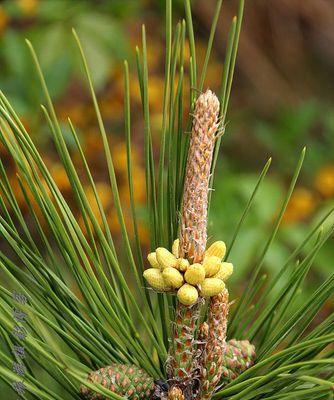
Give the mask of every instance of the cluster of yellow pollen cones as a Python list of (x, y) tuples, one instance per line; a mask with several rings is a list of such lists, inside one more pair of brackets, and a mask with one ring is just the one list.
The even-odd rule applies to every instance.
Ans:
[(224, 262), (224, 258), (226, 253), (226, 244), (222, 241), (216, 241), (207, 248), (202, 262), (190, 264), (188, 260), (179, 256), (179, 239), (175, 239), (171, 251), (163, 247), (158, 247), (155, 252), (149, 253), (147, 257), (150, 267), (144, 271), (143, 275), (148, 284), (157, 292), (165, 292), (176, 293), (179, 302), (188, 306), (195, 304), (199, 297), (208, 298), (222, 293), (225, 288), (225, 282), (233, 272), (233, 264), (228, 262)]

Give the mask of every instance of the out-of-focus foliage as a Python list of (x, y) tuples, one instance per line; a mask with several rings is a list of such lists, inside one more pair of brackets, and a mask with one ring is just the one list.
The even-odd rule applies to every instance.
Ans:
[(132, 12), (136, 2), (131, 1), (123, 8), (119, 2), (106, 2), (99, 7), (94, 7), (94, 2), (64, 0), (60, 1), (46, 0), (8, 0), (1, 3), (0, 14), (0, 51), (1, 69), (0, 82), (1, 86), (11, 97), (21, 112), (28, 113), (38, 104), (39, 96), (39, 89), (36, 94), (36, 82), (33, 77), (31, 62), (28, 56), (26, 46), (23, 39), (27, 38), (34, 43), (43, 60), (42, 65), (48, 80), (51, 94), (57, 98), (67, 90), (73, 81), (78, 78), (79, 63), (78, 58), (68, 37), (71, 28), (75, 27), (83, 39), (88, 60), (94, 63), (93, 79), (97, 88), (103, 87), (114, 67), (115, 62), (128, 56), (128, 43), (124, 34), (124, 29), (119, 20), (125, 11)]

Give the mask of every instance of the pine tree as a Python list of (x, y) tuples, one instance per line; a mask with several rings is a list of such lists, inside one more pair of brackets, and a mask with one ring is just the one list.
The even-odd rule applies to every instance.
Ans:
[[(276, 238), (283, 215), (297, 181), (305, 155), (305, 148), (301, 153), (285, 199), (256, 263), (249, 270), (249, 280), (241, 298), (232, 306), (228, 291), (234, 286), (226, 281), (233, 271), (231, 249), (238, 246), (238, 234), (251, 210), (254, 199), (270, 167), (271, 159), (265, 164), (252, 194), (235, 226), (231, 242), (227, 245), (220, 239), (207, 244), (207, 219), (219, 150), (226, 123), (245, 1), (240, 1), (238, 12), (232, 21), (227, 42), (221, 85), (216, 95), (205, 87), (205, 79), (222, 2), (217, 1), (204, 62), (199, 75), (190, 0), (184, 0), (185, 18), (172, 29), (172, 0), (166, 0), (166, 57), (160, 151), (159, 160), (155, 160), (150, 120), (146, 32), (143, 25), (141, 47), (136, 50), (137, 71), (143, 110), (147, 206), (150, 237), (150, 251), (146, 263), (140, 244), (137, 209), (134, 199), (131, 136), (130, 84), (128, 63), (124, 61), (124, 120), (132, 228), (126, 226), (117, 184), (109, 140), (92, 82), (90, 70), (78, 35), (73, 31), (96, 114), (115, 208), (121, 231), (121, 245), (117, 248), (76, 128), (69, 119), (68, 127), (99, 209), (99, 219), (93, 212), (64, 136), (64, 127), (60, 124), (32, 43), (27, 42), (45, 98), (42, 110), (52, 136), (57, 153), (70, 182), (74, 201), (85, 223), (83, 228), (59, 189), (26, 128), (4, 94), (0, 92), (0, 140), (12, 160), (30, 217), (24, 218), (2, 160), (0, 164), (0, 232), (4, 245), (0, 253), (0, 331), (4, 347), (0, 348), (0, 379), (10, 387), (19, 379), (13, 368), (13, 361), (20, 361), (20, 354), (12, 350), (24, 341), (25, 385), (27, 399), (57, 400), (146, 398), (176, 400), (203, 399), (330, 399), (333, 391), (333, 313), (321, 320), (321, 311), (334, 294), (334, 274), (329, 277), (300, 305), (295, 300), (320, 249), (334, 232), (329, 223), (332, 210), (317, 223), (291, 254), (277, 274), (268, 276), (263, 273), (266, 256)], [(20, 336), (12, 310), (19, 305), (25, 324)], [(186, 60), (185, 41), (189, 41), (190, 57)], [(187, 61), (189, 65), (189, 77), (184, 67)], [(134, 232), (134, 241), (130, 239), (130, 230)], [(184, 92), (189, 79), (189, 93)]]

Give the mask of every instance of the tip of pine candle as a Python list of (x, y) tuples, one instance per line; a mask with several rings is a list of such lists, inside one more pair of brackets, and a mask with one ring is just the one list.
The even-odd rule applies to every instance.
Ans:
[(208, 87), (208, 89), (200, 94), (199, 98), (217, 98), (216, 94), (210, 89)]
[(219, 109), (220, 104), (218, 98), (214, 92), (210, 89), (208, 88), (206, 91), (200, 94), (197, 100), (197, 106), (208, 108), (212, 110), (216, 110)]

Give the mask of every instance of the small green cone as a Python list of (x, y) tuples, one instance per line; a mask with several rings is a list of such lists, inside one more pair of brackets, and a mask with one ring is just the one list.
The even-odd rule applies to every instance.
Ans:
[[(154, 391), (154, 379), (151, 377), (143, 370), (134, 365), (114, 364), (111, 365), (92, 372), (88, 375), (88, 381), (92, 383), (96, 383), (100, 384), (107, 389), (121, 396), (123, 396), (130, 400), (149, 399)], [(110, 398), (95, 392), (86, 386), (82, 385), (80, 389), (81, 393), (86, 400), (109, 400)]]
[(227, 342), (226, 350), (223, 356), (223, 362), (222, 381), (228, 382), (234, 379), (244, 371), (250, 367), (254, 364), (255, 356), (255, 346), (251, 344), (248, 340), (244, 340), (238, 341), (234, 339)]

